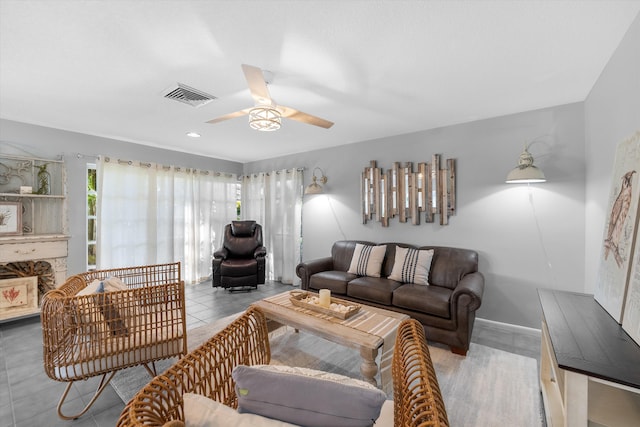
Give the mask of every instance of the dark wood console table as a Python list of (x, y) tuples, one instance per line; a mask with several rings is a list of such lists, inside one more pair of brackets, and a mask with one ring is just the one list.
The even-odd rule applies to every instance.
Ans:
[(587, 426), (590, 422), (608, 426), (640, 426), (640, 348), (611, 316), (594, 300), (593, 295), (541, 289), (538, 292), (543, 312), (540, 377), (540, 384), (549, 426)]

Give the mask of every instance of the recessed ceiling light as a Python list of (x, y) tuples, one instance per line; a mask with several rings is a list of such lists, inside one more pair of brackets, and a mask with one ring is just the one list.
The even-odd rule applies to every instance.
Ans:
[(197, 138), (201, 136), (199, 133), (193, 132), (190, 132), (186, 133), (186, 135), (193, 138)]

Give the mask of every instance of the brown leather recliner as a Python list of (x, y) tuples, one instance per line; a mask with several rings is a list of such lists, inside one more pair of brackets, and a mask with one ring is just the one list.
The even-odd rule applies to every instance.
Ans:
[(268, 250), (263, 246), (262, 227), (255, 221), (250, 220), (246, 221), (235, 221), (225, 226), (223, 241), (223, 247), (215, 252), (212, 263), (213, 269), (213, 287), (222, 287), (231, 290), (244, 290), (257, 289), (257, 284), (265, 284), (265, 258)]

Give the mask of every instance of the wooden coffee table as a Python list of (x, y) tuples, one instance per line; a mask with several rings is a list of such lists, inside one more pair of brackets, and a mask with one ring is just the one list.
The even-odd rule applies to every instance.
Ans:
[[(363, 379), (378, 387), (375, 377), (378, 371), (376, 360), (379, 349), (383, 348), (381, 359), (384, 370), (381, 374), (383, 390), (390, 382), (390, 363), (397, 329), (402, 320), (410, 318), (409, 316), (391, 311), (363, 305), (357, 314), (345, 320), (293, 305), (290, 301), (290, 295), (288, 291), (256, 302), (252, 304), (260, 309), (268, 319), (307, 332), (343, 346), (359, 350), (362, 360), (360, 371)], [(383, 378), (383, 374), (387, 373), (388, 368), (388, 378)]]

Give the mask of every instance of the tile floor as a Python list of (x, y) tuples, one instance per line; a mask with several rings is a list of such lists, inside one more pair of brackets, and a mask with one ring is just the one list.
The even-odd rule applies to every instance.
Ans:
[[(39, 316), (0, 324), (0, 427), (53, 427), (57, 426), (74, 427), (113, 427), (125, 405), (109, 385), (90, 410), (78, 420), (66, 421), (59, 418), (56, 409), (57, 403), (66, 384), (49, 379), (43, 371), (42, 352), (42, 338)], [(242, 292), (230, 293), (221, 289), (213, 289), (209, 281), (186, 286), (187, 329), (200, 326), (245, 309), (253, 301), (288, 290), (291, 286), (275, 282), (259, 286), (258, 290), (246, 293)], [(494, 328), (490, 325), (480, 325), (476, 322), (473, 341), (485, 345), (539, 359), (540, 339), (533, 334), (520, 334)], [(94, 378), (74, 384), (65, 405), (65, 412), (69, 413), (84, 406), (96, 388), (100, 379)]]

